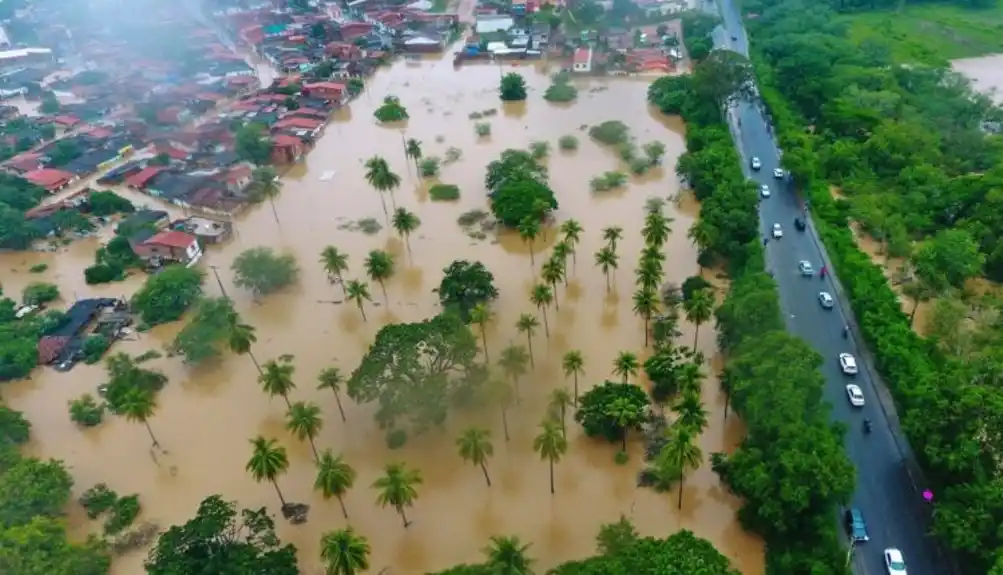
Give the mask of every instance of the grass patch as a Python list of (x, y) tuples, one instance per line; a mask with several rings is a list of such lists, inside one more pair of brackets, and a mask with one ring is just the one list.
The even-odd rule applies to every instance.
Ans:
[(621, 172), (615, 171), (608, 171), (594, 178), (590, 182), (590, 186), (592, 190), (597, 192), (606, 191), (621, 187), (627, 183), (627, 175)]
[(478, 137), (488, 137), (491, 133), (491, 127), (490, 123), (483, 122), (475, 124), (474, 128), (476, 133)]
[(578, 138), (572, 135), (566, 135), (559, 138), (558, 145), (561, 150), (568, 151), (572, 151), (577, 149), (579, 145), (579, 141)]
[(450, 184), (443, 184), (439, 183), (432, 186), (429, 190), (429, 196), (434, 201), (454, 201), (460, 199), (460, 192), (458, 186)]
[(29, 273), (42, 273), (48, 269), (48, 264), (42, 263), (33, 265), (29, 269)]

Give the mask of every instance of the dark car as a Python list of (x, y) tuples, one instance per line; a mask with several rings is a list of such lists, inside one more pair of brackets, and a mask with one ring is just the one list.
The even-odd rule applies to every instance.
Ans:
[(845, 525), (847, 532), (855, 542), (865, 542), (869, 540), (869, 537), (863, 516), (859, 509), (855, 508), (850, 508), (845, 511)]
[(797, 217), (799, 218), (795, 218), (794, 223), (795, 228), (799, 231), (804, 231), (806, 226), (805, 222), (801, 218)]

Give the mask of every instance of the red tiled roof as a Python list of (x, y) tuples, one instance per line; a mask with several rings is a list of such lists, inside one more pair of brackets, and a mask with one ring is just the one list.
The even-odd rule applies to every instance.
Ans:
[(81, 122), (80, 119), (73, 116), (67, 115), (59, 115), (51, 118), (52, 121), (62, 126), (71, 127)]
[(127, 178), (124, 182), (126, 186), (138, 188), (142, 188), (155, 176), (163, 170), (163, 167), (148, 167)]
[(30, 171), (24, 174), (24, 178), (35, 184), (43, 187), (47, 189), (52, 189), (64, 185), (73, 179), (75, 175), (69, 172), (56, 169), (44, 168)]
[(38, 168), (40, 154), (32, 152), (24, 152), (9, 159), (4, 165), (23, 171), (29, 171)]
[(186, 248), (193, 243), (197, 239), (188, 233), (172, 230), (166, 230), (158, 233), (143, 242), (144, 244), (157, 245), (178, 248), (182, 249)]
[(158, 154), (162, 153), (167, 154), (170, 158), (178, 160), (182, 160), (188, 157), (190, 154), (173, 146), (167, 145), (156, 146), (155, 150)]
[(285, 134), (278, 134), (272, 138), (273, 144), (280, 147), (291, 146), (301, 147), (304, 143), (298, 138)]
[(347, 88), (346, 84), (335, 82), (318, 82), (314, 83), (308, 83), (303, 85), (303, 88), (307, 90), (321, 89), (343, 91)]
[(587, 64), (591, 57), (591, 48), (580, 48), (575, 51), (573, 62), (576, 64)]
[(44, 336), (39, 342), (37, 346), (39, 361), (42, 364), (48, 364), (58, 357), (70, 340), (69, 336), (53, 336)]
[(319, 127), (323, 124), (323, 121), (302, 117), (289, 117), (284, 119), (283, 119), (272, 126), (276, 129), (292, 128), (313, 130)]

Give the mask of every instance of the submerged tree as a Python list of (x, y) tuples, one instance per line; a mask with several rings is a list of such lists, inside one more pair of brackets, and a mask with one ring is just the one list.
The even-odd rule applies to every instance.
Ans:
[(319, 455), (314, 440), (321, 430), (323, 426), (320, 407), (311, 402), (297, 402), (288, 407), (286, 428), (301, 441), (305, 440), (309, 442), (315, 461), (319, 459)]
[(376, 480), (372, 487), (378, 491), (377, 502), (382, 507), (392, 506), (401, 517), (405, 528), (411, 524), (405, 513), (406, 508), (412, 506), (418, 497), (417, 488), (423, 483), (423, 479), (419, 471), (408, 468), (405, 463), (390, 463), (384, 467), (384, 475)]
[(127, 391), (119, 408), (120, 413), (129, 421), (135, 421), (143, 424), (147, 429), (154, 448), (159, 447), (159, 443), (153, 433), (149, 423), (149, 418), (153, 416), (157, 407), (156, 396), (152, 390), (140, 388), (132, 388)]
[(395, 96), (389, 95), (384, 98), (382, 105), (374, 112), (374, 116), (380, 123), (390, 123), (402, 121), (409, 119), (408, 113), (405, 107), (401, 105), (400, 100)]
[(264, 365), (258, 380), (267, 394), (272, 397), (282, 396), (288, 408), (292, 406), (287, 395), (296, 387), (293, 377), (295, 370), (295, 366), (293, 362), (293, 355), (283, 354), (276, 359), (267, 361)]
[(690, 298), (684, 300), (683, 305), (687, 319), (695, 325), (694, 341), (693, 346), (695, 350), (697, 345), (700, 325), (706, 322), (712, 317), (714, 308), (714, 295), (712, 289), (703, 289), (695, 291)]
[(385, 286), (385, 281), (391, 278), (394, 274), (396, 270), (396, 265), (392, 255), (386, 251), (380, 250), (371, 250), (364, 263), (364, 266), (369, 279), (378, 283), (381, 287), (386, 303), (388, 304), (388, 298)]
[(552, 494), (555, 493), (554, 470), (554, 464), (560, 460), (566, 452), (568, 447), (567, 440), (558, 422), (550, 419), (545, 419), (540, 425), (540, 433), (534, 438), (533, 445), (534, 451), (540, 455), (541, 459), (547, 460), (549, 464), (550, 478), (550, 489)]
[(322, 369), (318, 376), (318, 384), (317, 389), (329, 389), (334, 393), (339, 412), (343, 422), (346, 421), (345, 415), (341, 400), (341, 392), (345, 379), (340, 369), (334, 366)]
[(409, 255), (411, 256), (410, 235), (420, 227), (421, 222), (417, 215), (402, 207), (398, 207), (394, 212), (392, 220), (392, 224), (394, 228), (404, 241)]
[(371, 550), (368, 540), (355, 532), (353, 528), (349, 527), (325, 533), (321, 536), (320, 547), (320, 554), (325, 566), (327, 575), (354, 575), (369, 569), (369, 558)]
[(576, 406), (579, 398), (578, 389), (578, 379), (579, 375), (584, 375), (584, 360), (582, 354), (579, 350), (570, 350), (564, 354), (562, 361), (562, 366), (565, 377), (573, 376), (574, 386), (574, 400)]
[(485, 363), (490, 363), (490, 359), (488, 350), (486, 329), (488, 323), (492, 322), (494, 318), (494, 314), (485, 302), (480, 302), (475, 305), (471, 311), (470, 315), (472, 324), (477, 324), (482, 338), (482, 344), (485, 357)]
[(533, 353), (532, 340), (534, 334), (539, 325), (539, 323), (535, 316), (531, 314), (521, 313), (516, 323), (517, 330), (521, 333), (525, 333), (527, 338), (530, 365), (535, 367), (535, 362)]
[(339, 283), (343, 289), (343, 294), (347, 297), (346, 287), (344, 282), (343, 275), (348, 269), (348, 254), (333, 246), (326, 246), (321, 253), (321, 262), (330, 283)]
[(488, 572), (500, 575), (532, 575), (531, 566), (533, 562), (526, 554), (531, 544), (524, 544), (515, 536), (491, 536), (489, 545), (482, 551), (487, 558), (486, 565)]
[(547, 309), (554, 300), (553, 292), (549, 286), (538, 284), (533, 289), (530, 295), (530, 300), (542, 314), (546, 337), (549, 338), (549, 325), (547, 313)]
[(484, 475), (488, 487), (491, 487), (491, 483), (486, 464), (487, 460), (493, 456), (493, 445), (491, 441), (491, 433), (486, 429), (474, 427), (464, 431), (456, 441), (459, 454), (462, 459), (480, 467)]
[(355, 302), (365, 322), (367, 319), (363, 305), (367, 301), (372, 301), (368, 285), (356, 280), (349, 280), (346, 287), (347, 298), (351, 301)]
[(423, 151), (421, 142), (413, 138), (408, 138), (405, 144), (405, 153), (406, 157), (415, 163), (416, 170), (423, 155)]
[(581, 238), (581, 235), (584, 231), (581, 225), (577, 220), (569, 219), (562, 223), (560, 227), (560, 231), (563, 235), (563, 241), (570, 249), (570, 253), (573, 261), (576, 265), (576, 250)]
[(401, 180), (399, 176), (391, 170), (385, 159), (379, 156), (373, 156), (365, 162), (365, 179), (370, 186), (379, 193), (385, 217), (389, 218), (389, 215), (383, 194), (389, 192), (393, 201), (393, 193), (400, 185)]
[(525, 81), (523, 77), (516, 73), (509, 73), (502, 77), (500, 87), (500, 96), (502, 101), (521, 101), (526, 99), (527, 94)]
[(346, 519), (348, 515), (344, 502), (344, 496), (353, 486), (357, 475), (355, 470), (339, 455), (335, 457), (330, 450), (325, 450), (317, 461), (317, 474), (314, 485), (314, 489), (320, 492), (324, 499), (337, 498)]
[(595, 255), (595, 263), (602, 271), (606, 280), (606, 289), (608, 294), (611, 287), (610, 281), (611, 273), (615, 273), (615, 271), (618, 267), (619, 256), (614, 249), (608, 246), (603, 246)]
[(519, 401), (519, 381), (521, 377), (527, 373), (527, 364), (531, 355), (527, 356), (526, 350), (520, 346), (514, 345), (510, 345), (502, 350), (500, 358), (498, 362), (503, 371), (512, 381), (515, 401)]
[(287, 505), (276, 479), (288, 470), (289, 464), (286, 449), (277, 444), (276, 440), (259, 436), (251, 440), (252, 448), (252, 454), (245, 468), (256, 482), (268, 481), (273, 484), (283, 508)]
[(298, 277), (299, 271), (294, 255), (288, 254), (277, 254), (269, 247), (257, 247), (246, 250), (237, 256), (232, 265), (232, 269), (234, 273), (234, 284), (240, 287), (248, 289), (257, 297), (268, 295), (296, 281)]
[(635, 353), (625, 351), (621, 351), (614, 360), (613, 365), (613, 374), (621, 376), (624, 384), (629, 383), (629, 378), (637, 375), (640, 367), (639, 361)]

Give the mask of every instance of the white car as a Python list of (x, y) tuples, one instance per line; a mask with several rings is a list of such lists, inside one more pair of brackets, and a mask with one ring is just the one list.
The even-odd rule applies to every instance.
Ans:
[(834, 305), (834, 301), (832, 296), (828, 292), (822, 291), (824, 292), (819, 292), (818, 297), (820, 305), (825, 309), (832, 309)]
[(777, 179), (782, 179), (785, 177), (785, 173), (783, 169), (779, 168), (775, 168), (773, 172), (774, 177)]
[(761, 162), (759, 158), (754, 156), (751, 160), (750, 164), (752, 169), (755, 170), (759, 170), (761, 167)]
[(803, 276), (809, 277), (814, 275), (812, 264), (808, 260), (803, 260), (798, 263), (798, 268)]
[(760, 191), (762, 197), (765, 198), (769, 198), (771, 194), (769, 187), (769, 186), (765, 184), (761, 186)]
[(852, 384), (846, 385), (846, 391), (850, 404), (855, 407), (863, 407), (865, 404), (865, 398), (859, 386)]
[(842, 372), (847, 375), (856, 375), (858, 372), (858, 368), (854, 356), (848, 353), (839, 353), (839, 362)]
[(783, 232), (781, 227), (779, 223), (773, 224), (772, 233), (773, 238), (778, 239), (783, 237)]
[(884, 560), (887, 572), (890, 575), (907, 575), (904, 559), (901, 551), (895, 548), (889, 548), (884, 550)]

